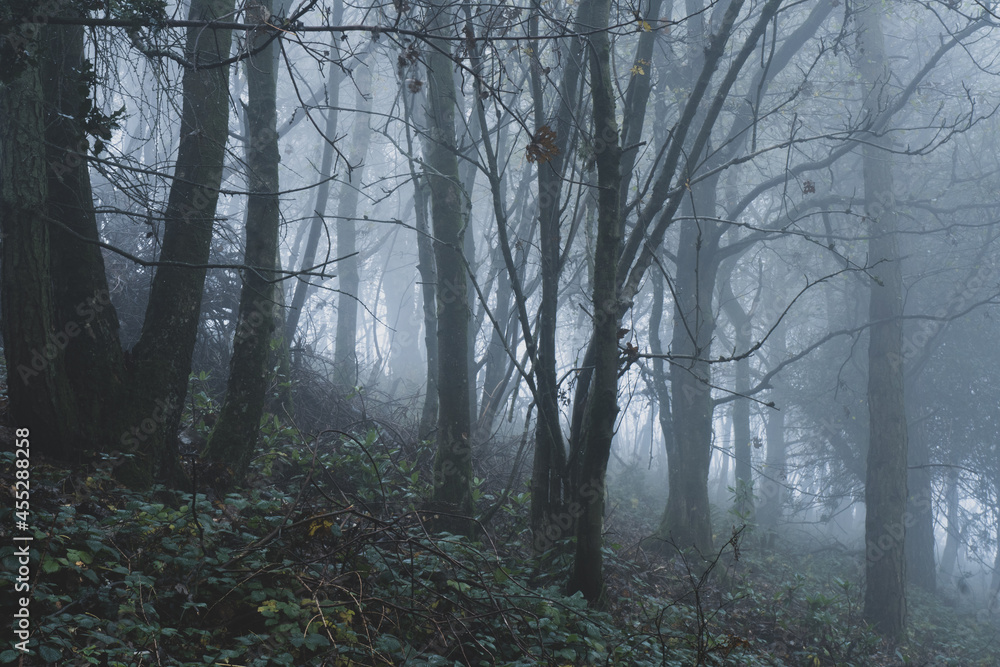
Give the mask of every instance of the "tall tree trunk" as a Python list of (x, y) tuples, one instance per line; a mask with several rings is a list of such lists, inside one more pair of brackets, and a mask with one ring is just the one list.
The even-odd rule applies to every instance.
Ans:
[(576, 492), (581, 511), (576, 534), (576, 551), (568, 589), (570, 593), (581, 591), (590, 604), (601, 605), (604, 600), (602, 538), (606, 471), (618, 412), (618, 375), (619, 365), (618, 334), (620, 311), (617, 296), (617, 269), (623, 234), (620, 206), (621, 151), (610, 68), (610, 42), (606, 30), (610, 16), (610, 0), (590, 0), (587, 14), (581, 4), (581, 15), (589, 16), (587, 23), (595, 32), (589, 39), (587, 54), (589, 60), (594, 122), (594, 146), (598, 180), (598, 231), (596, 248), (593, 299), (593, 325), (594, 361), (592, 387), (586, 413), (582, 444), (582, 464)]
[(358, 257), (354, 254), (357, 249), (357, 226), (355, 220), (371, 135), (368, 116), (372, 107), (372, 78), (370, 66), (362, 64), (356, 70), (355, 81), (357, 88), (354, 124), (351, 138), (349, 178), (342, 186), (338, 206), (337, 233), (337, 255), (343, 259), (338, 262), (337, 271), (339, 286), (335, 351), (334, 358), (339, 381), (348, 388), (357, 383), (357, 337), (359, 286), (360, 282)]
[[(478, 415), (476, 340), (486, 311), (480, 304), (473, 282), (473, 276), (477, 273), (476, 250), (474, 229), (469, 227), (463, 237), (463, 252), (469, 267), (466, 277), (467, 281), (466, 292), (471, 320), (468, 328), (467, 363), (470, 372), (469, 391), (470, 415)], [(480, 100), (473, 100), (468, 118), (464, 121), (467, 131), (463, 133), (459, 130), (458, 145), (463, 148), (462, 158), (459, 162), (459, 182), (465, 195), (464, 200), (465, 209), (463, 215), (466, 220), (472, 219), (472, 195), (476, 180), (480, 170), (477, 163), (478, 154), (483, 142), (483, 134), (487, 130), (477, 109)], [(467, 21), (467, 35), (474, 34), (471, 20), (471, 7), (468, 0), (464, 0), (462, 5)], [(464, 74), (453, 70), (455, 81), (456, 91), (460, 91), (464, 78)], [(464, 100), (458, 104), (459, 114), (465, 118)]]
[(416, 96), (407, 83), (407, 89), (402, 93), (404, 114), (404, 128), (407, 145), (407, 159), (409, 171), (414, 190), (414, 208), (418, 262), (417, 268), (420, 279), (426, 360), (426, 382), (425, 395), (418, 427), (418, 436), (421, 440), (429, 438), (436, 427), (439, 401), (438, 385), (437, 292), (437, 275), (432, 238), (428, 216), (428, 185), (426, 179), (417, 173), (414, 157), (414, 148), (411, 126), (422, 127), (423, 117), (413, 106)]
[[(767, 414), (766, 433), (766, 460), (760, 494), (761, 499), (758, 514), (758, 521), (764, 533), (767, 546), (773, 546), (777, 526), (780, 520), (783, 509), (785, 495), (786, 473), (785, 412), (784, 406), (779, 405), (777, 409), (769, 410)], [(787, 352), (786, 325), (782, 321), (771, 333), (768, 340), (770, 348), (770, 357), (775, 364), (786, 358)], [(772, 379), (772, 398), (780, 392), (783, 383), (778, 376)]]
[[(870, 226), (869, 259), (873, 281), (869, 307), (870, 322), (868, 400), (870, 416), (870, 433), (865, 494), (866, 510), (866, 585), (864, 617), (892, 642), (902, 638), (906, 616), (904, 536), (907, 495), (907, 429), (903, 394), (902, 339), (902, 281), (897, 239), (897, 216), (888, 137), (870, 136), (863, 147), (866, 217)], [(857, 14), (859, 29), (859, 66), (865, 86), (864, 108), (868, 123), (876, 122), (882, 109), (886, 108), (890, 75), (880, 22), (880, 4), (864, 1)]]
[(720, 468), (716, 484), (715, 499), (716, 504), (723, 505), (729, 501), (734, 482), (730, 472), (730, 464), (733, 457), (732, 444), (729, 438), (732, 432), (732, 410), (724, 411), (720, 416), (722, 423), (720, 431), (726, 435), (726, 439), (722, 441), (718, 447), (720, 458)]
[[(229, 92), (229, 68), (216, 65), (230, 53), (232, 35), (230, 30), (207, 30), (197, 27), (188, 30), (185, 58), (195, 66), (184, 71), (180, 136), (174, 179), (164, 214), (165, 226), (159, 265), (152, 283), (141, 336), (131, 352), (133, 413), (145, 416), (138, 426), (145, 440), (133, 444), (135, 459), (119, 468), (119, 476), (132, 485), (146, 485), (155, 478), (174, 485), (184, 478), (178, 459), (176, 437), (199, 324), (206, 271), (204, 267), (209, 258), (228, 132)], [(191, 0), (189, 19), (205, 22), (232, 14), (233, 0)]]
[(87, 157), (88, 145), (80, 112), (84, 107), (87, 82), (81, 79), (88, 65), (84, 55), (84, 29), (77, 26), (46, 26), (42, 78), (46, 103), (46, 135), (48, 174), (48, 206), (52, 283), (54, 289), (56, 331), (68, 339), (62, 351), (75, 405), (69, 412), (77, 417), (76, 433), (86, 448), (93, 450), (107, 449), (108, 444), (117, 446), (127, 420), (121, 396), (125, 374), (123, 352), (120, 344), (118, 316), (110, 298), (94, 207)]
[[(995, 603), (997, 598), (1000, 593), (1000, 512), (995, 510), (994, 515), (995, 527), (994, 538), (998, 546), (995, 553), (988, 600), (988, 604), (992, 607)], [(1000, 490), (1000, 479), (994, 479), (994, 490)]]
[(496, 305), (492, 313), (502, 329), (492, 331), (486, 353), (483, 376), (483, 385), (481, 398), (479, 402), (480, 408), (475, 427), (476, 441), (481, 442), (490, 437), (497, 412), (511, 376), (509, 358), (507, 354), (510, 324), (512, 288), (510, 278), (505, 269), (497, 266)]
[[(677, 358), (671, 368), (672, 414), (677, 457), (668, 463), (670, 472), (668, 501), (656, 536), (671, 548), (684, 549), (692, 547), (706, 555), (712, 548), (711, 516), (708, 489), (708, 478), (711, 459), (713, 400), (711, 394), (711, 369), (707, 361), (715, 325), (712, 298), (717, 270), (716, 252), (718, 237), (713, 223), (702, 220), (682, 222), (679, 242), (673, 322), (672, 351)], [(696, 215), (713, 216), (715, 207), (714, 178), (694, 189), (700, 203), (694, 207)]]
[[(47, 218), (48, 181), (43, 90), (38, 64), (27, 60), (41, 51), (40, 26), (24, 24), (12, 30), (11, 38), (0, 42), (0, 57), (7, 68), (18, 68), (13, 79), (0, 84), (0, 231), (2, 235), (0, 254), (0, 306), (4, 315), (1, 321), (8, 378), (11, 415), (17, 428), (28, 429), (32, 444), (41, 452), (62, 458), (74, 457), (80, 443), (65, 436), (75, 432), (76, 419), (73, 410), (72, 390), (66, 373), (61, 348), (64, 336), (68, 339), (67, 323), (56, 322), (55, 298), (51, 281), (50, 224)], [(11, 8), (0, 5), (0, 18), (9, 13)]]
[[(333, 142), (336, 136), (339, 114), (339, 90), (343, 76), (341, 68), (336, 61), (339, 55), (339, 46), (340, 36), (331, 36), (330, 49), (331, 60), (326, 87), (326, 92), (329, 108), (327, 112), (324, 130), (324, 142), (313, 214), (301, 264), (302, 270), (309, 270), (315, 265), (316, 253), (325, 225), (325, 214), (330, 192), (330, 181), (333, 168), (335, 151)], [(311, 277), (301, 276), (295, 286), (285, 325), (285, 338), (291, 345), (297, 331), (299, 320), (309, 294)], [(334, 0), (331, 21), (334, 26), (342, 22), (343, 14), (343, 0)]]
[[(540, 536), (554, 534), (552, 526), (561, 515), (567, 474), (565, 444), (559, 417), (558, 394), (555, 357), (560, 266), (560, 222), (563, 174), (567, 163), (566, 154), (572, 144), (573, 120), (577, 106), (582, 68), (582, 49), (576, 40), (562, 55), (565, 61), (553, 129), (544, 105), (541, 64), (537, 59), (543, 43), (534, 42), (534, 60), (530, 65), (535, 136), (532, 141), (537, 142), (545, 136), (547, 130), (555, 135), (548, 144), (541, 143), (542, 153), (536, 156), (538, 191), (541, 294), (535, 340), (526, 342), (533, 355), (537, 415), (535, 429), (535, 444), (531, 483), (531, 524), (536, 548), (548, 540), (540, 540)], [(594, 2), (584, 2), (578, 7), (576, 29), (592, 29), (588, 22)], [(529, 33), (536, 38), (541, 10), (540, 0), (534, 0), (529, 21)]]
[[(434, 500), (439, 513), (435, 528), (463, 534), (471, 532), (472, 501), (471, 416), (469, 401), (468, 335), (470, 316), (467, 295), (467, 274), (463, 253), (466, 225), (464, 197), (459, 181), (455, 127), (456, 89), (452, 71), (451, 42), (432, 39), (426, 57), (428, 84), (426, 124), (423, 146), (426, 178), (429, 184), (435, 243), (434, 247), (437, 271), (437, 348), (448, 353), (438, 355), (438, 391), (437, 450), (434, 466)], [(443, 31), (458, 17), (457, 5), (434, 1), (428, 7), (428, 31), (433, 34)]]
[(930, 467), (930, 451), (928, 446), (925, 426), (923, 421), (908, 431), (913, 434), (908, 440), (908, 473), (907, 486), (908, 490), (906, 522), (907, 531), (905, 548), (907, 580), (931, 592), (936, 591), (935, 549), (932, 474)]
[[(245, 265), (242, 288), (227, 389), (218, 420), (211, 434), (205, 453), (206, 458), (227, 466), (231, 476), (227, 481), (238, 486), (242, 483), (256, 447), (267, 385), (271, 376), (269, 352), (274, 329), (276, 304), (273, 298), (279, 227), (278, 169), (279, 155), (276, 125), (276, 41), (263, 45), (273, 35), (262, 31), (251, 36), (250, 49), (262, 49), (246, 61), (248, 91), (247, 120), (247, 179), (249, 194), (247, 203)], [(248, 22), (261, 22), (272, 13), (273, 0), (260, 0), (247, 6)]]
[[(393, 238), (384, 250), (386, 271), (383, 283), (388, 316), (387, 320), (392, 329), (390, 333), (390, 344), (387, 374), (391, 380), (392, 393), (402, 386), (414, 386), (419, 368), (416, 361), (420, 358), (418, 334), (419, 320), (414, 288), (417, 281), (408, 269), (416, 267), (417, 257), (408, 231), (401, 228), (394, 233)], [(401, 204), (400, 211), (409, 210), (409, 206)]]
[(439, 407), (438, 376), (439, 370), (438, 359), (437, 314), (437, 270), (428, 215), (428, 188), (424, 179), (414, 179), (415, 218), (416, 222), (418, 255), (418, 271), (422, 285), (422, 306), (426, 360), (426, 382), (425, 395), (417, 435), (422, 439), (429, 438), (436, 426)]
[[(658, 405), (658, 415), (659, 423), (663, 437), (668, 469), (670, 460), (676, 460), (676, 443), (673, 437), (672, 412), (668, 381), (668, 375), (664, 369), (664, 359), (660, 356), (655, 356), (652, 361), (652, 374), (656, 398)], [(653, 302), (650, 315), (649, 326), (649, 339), (651, 352), (655, 355), (664, 355), (660, 332), (665, 295), (664, 290), (664, 275), (658, 270), (653, 272), (652, 278), (653, 290)]]
[[(736, 501), (735, 510), (744, 521), (754, 522), (754, 488), (752, 474), (752, 450), (749, 399), (739, 397), (745, 396), (750, 388), (750, 360), (748, 356), (736, 361), (734, 388), (737, 396), (733, 402), (732, 410), (734, 443), (733, 444), (736, 487)], [(737, 355), (748, 351), (751, 345), (752, 333), (751, 316), (742, 308), (731, 286), (732, 272), (730, 278), (726, 279), (720, 289), (721, 304), (734, 328), (734, 341)]]
[(959, 472), (957, 468), (949, 468), (945, 493), (947, 508), (946, 540), (941, 561), (941, 573), (947, 577), (953, 577), (959, 548), (964, 530), (961, 524), (958, 486)]

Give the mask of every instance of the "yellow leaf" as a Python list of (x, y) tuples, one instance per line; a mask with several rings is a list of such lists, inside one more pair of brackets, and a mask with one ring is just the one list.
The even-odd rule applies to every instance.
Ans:
[(331, 520), (323, 520), (321, 521), (313, 521), (310, 525), (309, 533), (309, 537), (313, 537), (318, 532), (321, 530), (329, 530), (333, 523)]

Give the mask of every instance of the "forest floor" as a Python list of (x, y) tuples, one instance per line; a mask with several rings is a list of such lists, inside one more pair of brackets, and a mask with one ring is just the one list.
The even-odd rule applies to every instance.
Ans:
[[(529, 554), (528, 494), (504, 489), (507, 474), (475, 479), (477, 509), (493, 516), (476, 540), (428, 533), (421, 508), (429, 491), (431, 448), (376, 422), (313, 439), (269, 420), (249, 484), (239, 492), (219, 495), (198, 481), (199, 459), (186, 458), (192, 490), (131, 492), (113, 482), (114, 457), (97, 458), (72, 470), (31, 459), (30, 653), (21, 653), (9, 641), (0, 648), (0, 663), (80, 665), (779, 665), (818, 667), (828, 665), (1000, 665), (1000, 622), (986, 611), (960, 611), (943, 597), (910, 591), (908, 639), (896, 648), (887, 645), (861, 621), (861, 555), (812, 543), (779, 542), (779, 548), (764, 548), (752, 531), (720, 520), (719, 551), (706, 559), (666, 558), (637, 548), (654, 512), (636, 502), (615, 502), (605, 557), (609, 605), (599, 612), (561, 590), (571, 564), (565, 542), (537, 559)], [(8, 501), (0, 511), (1, 602), (9, 620), (15, 611), (18, 562), (13, 541), (16, 470), (9, 427), (0, 429), (5, 461), (0, 474)]]

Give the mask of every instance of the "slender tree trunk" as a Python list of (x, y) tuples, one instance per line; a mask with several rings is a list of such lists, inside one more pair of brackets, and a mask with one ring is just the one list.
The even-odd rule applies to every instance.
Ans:
[[(330, 192), (330, 181), (333, 168), (335, 153), (333, 142), (336, 137), (339, 114), (339, 90), (343, 76), (341, 68), (334, 62), (328, 65), (329, 70), (326, 88), (329, 107), (324, 130), (324, 142), (313, 216), (311, 221), (301, 264), (302, 271), (310, 269), (315, 265), (317, 248), (325, 226), (325, 214)], [(300, 317), (311, 288), (310, 282), (313, 278), (306, 276), (301, 276), (296, 284), (285, 325), (285, 337), (291, 345), (297, 331)], [(343, 21), (343, 0), (334, 0), (331, 20), (335, 26)], [(331, 39), (330, 48), (331, 59), (336, 60), (339, 54), (339, 36), (334, 35)]]
[[(563, 174), (567, 161), (566, 154), (572, 144), (571, 137), (582, 68), (580, 45), (574, 42), (562, 55), (565, 60), (554, 129), (544, 107), (541, 66), (537, 58), (530, 64), (535, 141), (541, 139), (547, 131), (555, 134), (548, 144), (542, 142), (543, 152), (536, 157), (538, 186), (541, 293), (534, 346), (534, 371), (537, 412), (531, 486), (531, 522), (536, 548), (549, 542), (540, 537), (557, 534), (552, 526), (557, 523), (561, 532), (567, 525), (560, 521), (567, 479), (565, 443), (559, 419), (558, 393), (555, 358), (560, 264), (560, 222)], [(529, 33), (537, 37), (541, 2), (535, 0), (529, 22)], [(576, 23), (578, 29), (589, 20), (593, 2), (584, 2), (579, 6)], [(543, 45), (534, 41), (534, 53), (538, 54)]]
[[(746, 357), (736, 361), (734, 389), (737, 395), (732, 406), (736, 492), (736, 512), (745, 521), (754, 522), (754, 487), (752, 475), (752, 450), (749, 399), (738, 397), (747, 394), (750, 388), (750, 359)], [(731, 285), (732, 275), (721, 286), (721, 304), (734, 328), (734, 340), (737, 354), (745, 353), (751, 346), (752, 332), (750, 315), (745, 311), (735, 295)]]
[(721, 432), (727, 434), (727, 438), (718, 445), (718, 450), (720, 454), (720, 467), (716, 485), (715, 498), (717, 504), (722, 505), (728, 501), (731, 487), (730, 463), (732, 458), (732, 448), (728, 436), (731, 432), (731, 411), (724, 411), (720, 416), (722, 423)]
[[(384, 248), (385, 268), (384, 291), (391, 330), (388, 370), (393, 392), (402, 386), (412, 386), (417, 378), (417, 361), (420, 357), (418, 334), (420, 320), (415, 300), (415, 277), (408, 269), (416, 266), (417, 257), (407, 230), (399, 229), (394, 234), (394, 239)], [(402, 205), (401, 210), (409, 210), (409, 205)]]
[(936, 577), (932, 473), (929, 467), (930, 455), (924, 423), (920, 423), (908, 431), (913, 434), (908, 440), (908, 478), (907, 482), (908, 494), (907, 505), (906, 568), (908, 581), (934, 593), (936, 589)]
[[(764, 532), (766, 542), (769, 547), (773, 546), (777, 526), (781, 518), (785, 495), (786, 472), (785, 407), (778, 404), (778, 409), (769, 410), (767, 414), (766, 433), (766, 459), (760, 495), (761, 499), (758, 514), (758, 521)], [(769, 340), (771, 351), (770, 357), (775, 360), (781, 360), (787, 357), (786, 325), (780, 322), (771, 333)], [(771, 381), (773, 388), (772, 397), (779, 393), (782, 384), (777, 377)]]
[[(266, 398), (265, 410), (274, 414), (291, 416), (295, 415), (291, 382), (292, 378), (290, 341), (285, 337), (286, 295), (284, 283), (278, 279), (272, 284), (273, 315), (274, 319), (269, 367), (276, 369), (274, 380), (276, 387), (274, 393)], [(280, 242), (279, 242), (274, 263), (276, 271), (280, 274), (282, 268)]]
[[(864, 617), (892, 642), (902, 638), (906, 616), (904, 536), (905, 532), (907, 457), (907, 429), (903, 395), (902, 338), (902, 281), (897, 239), (897, 217), (888, 137), (872, 136), (863, 145), (866, 216), (870, 227), (869, 258), (873, 280), (869, 309), (870, 322), (868, 399), (870, 416), (870, 434), (865, 495), (866, 507), (866, 586)], [(868, 122), (874, 123), (886, 105), (890, 76), (884, 49), (878, 3), (864, 2), (857, 14), (859, 29), (859, 66), (865, 85), (865, 110)]]
[[(476, 340), (485, 311), (478, 301), (478, 297), (473, 282), (473, 277), (477, 272), (475, 235), (473, 228), (469, 227), (463, 237), (463, 252), (469, 267), (466, 277), (467, 281), (466, 292), (471, 320), (468, 328), (467, 363), (470, 372), (469, 391), (470, 414), (474, 416), (478, 414)], [(464, 200), (465, 209), (463, 215), (466, 220), (472, 219), (472, 194), (479, 171), (474, 156), (478, 154), (478, 147), (482, 145), (485, 128), (477, 111), (478, 99), (472, 102), (467, 124), (467, 132), (460, 138), (459, 145), (464, 146), (463, 159), (459, 161), (459, 182), (465, 195)], [(460, 91), (464, 76), (461, 73), (454, 71), (456, 91)], [(471, 9), (468, 0), (462, 2), (466, 17), (470, 17)], [(464, 104), (458, 107), (460, 115), (465, 116)], [(467, 22), (468, 31), (473, 31), (472, 23)]]
[(590, 38), (586, 54), (589, 60), (594, 117), (595, 156), (598, 175), (598, 223), (593, 298), (593, 339), (595, 352), (592, 384), (583, 433), (580, 485), (575, 489), (581, 512), (577, 527), (576, 551), (568, 589), (570, 593), (580, 591), (592, 605), (601, 605), (604, 601), (602, 539), (606, 471), (614, 434), (615, 421), (619, 411), (617, 398), (619, 361), (618, 336), (620, 310), (617, 298), (617, 267), (623, 235), (620, 207), (621, 151), (610, 70), (610, 45), (606, 29), (610, 15), (610, 0), (591, 0), (588, 23), (597, 31)]
[[(249, 192), (246, 221), (245, 268), (227, 389), (218, 420), (212, 432), (205, 453), (206, 458), (226, 466), (231, 476), (227, 481), (237, 486), (242, 483), (256, 448), (267, 385), (271, 374), (269, 353), (275, 322), (274, 284), (279, 230), (278, 168), (279, 156), (276, 122), (276, 42), (263, 46), (271, 34), (260, 32), (250, 38), (250, 49), (263, 49), (247, 60), (248, 103), (247, 108), (247, 180)], [(255, 4), (247, 5), (247, 12), (259, 22), (271, 14), (272, 0), (260, 0)]]
[[(440, 513), (435, 528), (468, 535), (471, 530), (472, 501), (471, 418), (469, 401), (468, 332), (470, 317), (467, 295), (467, 274), (463, 253), (466, 225), (464, 197), (459, 181), (455, 127), (456, 89), (452, 73), (451, 42), (433, 40), (426, 56), (428, 87), (426, 125), (423, 146), (426, 178), (429, 184), (437, 271), (437, 341), (439, 350), (448, 352), (438, 355), (438, 392), (437, 451), (434, 467), (434, 501)], [(433, 1), (428, 8), (428, 28), (432, 35), (444, 29), (458, 14), (456, 5)]]
[(424, 115), (416, 113), (412, 106), (416, 94), (408, 90), (402, 93), (403, 100), (408, 166), (414, 190), (414, 207), (418, 261), (417, 267), (421, 285), (425, 351), (426, 355), (426, 388), (418, 429), (418, 436), (421, 440), (429, 438), (436, 427), (439, 401), (438, 392), (438, 350), (437, 327), (437, 273), (428, 213), (428, 187), (426, 179), (416, 172), (411, 126), (422, 127)]
[(372, 107), (372, 79), (370, 67), (363, 64), (355, 70), (355, 80), (357, 88), (354, 125), (351, 139), (349, 179), (341, 186), (338, 208), (337, 233), (337, 255), (344, 258), (338, 262), (337, 271), (339, 285), (336, 338), (334, 359), (340, 382), (348, 388), (356, 384), (358, 367), (357, 348), (358, 304), (360, 279), (358, 256), (350, 256), (357, 251), (357, 226), (355, 220), (371, 135), (368, 116)]
[(512, 288), (509, 276), (504, 268), (497, 267), (496, 305), (493, 311), (494, 316), (502, 329), (492, 331), (484, 365), (482, 394), (479, 402), (480, 410), (476, 423), (476, 441), (481, 442), (490, 437), (498, 408), (508, 385), (511, 374), (508, 370), (510, 366), (507, 352), (510, 324)]
[[(658, 407), (658, 415), (659, 423), (663, 436), (668, 468), (670, 460), (676, 460), (676, 443), (673, 437), (672, 413), (668, 382), (668, 375), (664, 369), (664, 361), (662, 357), (657, 356), (652, 359), (652, 375)], [(659, 270), (653, 272), (652, 278), (653, 290), (653, 301), (649, 323), (649, 333), (650, 351), (655, 355), (660, 355), (664, 354), (660, 333), (665, 295), (664, 290), (664, 277)]]
[[(620, 200), (624, 216), (624, 208), (628, 201), (629, 189), (634, 172), (633, 168), (639, 153), (647, 106), (653, 86), (653, 78), (652, 63), (655, 43), (659, 35), (659, 30), (649, 30), (641, 33), (638, 40), (630, 79), (626, 90), (623, 110), (622, 143), (623, 149)], [(662, 16), (669, 16), (673, 8), (673, 0), (667, 0), (666, 12), (660, 13), (664, 0), (650, 0), (645, 9), (643, 20), (650, 25), (656, 25)]]
[[(1000, 516), (997, 516), (1000, 512), (994, 512), (995, 530), (994, 536), (997, 546), (994, 558), (993, 570), (991, 575), (990, 594), (988, 600), (988, 605), (992, 607), (1000, 593)], [(1000, 489), (1000, 479), (995, 479), (994, 489)]]
[(421, 439), (429, 438), (436, 426), (439, 406), (438, 377), (439, 370), (438, 361), (437, 314), (437, 272), (428, 214), (428, 196), (426, 182), (414, 179), (414, 184), (418, 255), (418, 271), (422, 285), (422, 306), (426, 360), (426, 382), (425, 397), (422, 407), (418, 433)]
[(945, 546), (942, 555), (940, 572), (947, 577), (953, 577), (959, 548), (964, 530), (961, 524), (958, 487), (959, 473), (956, 468), (949, 468), (948, 473), (946, 491), (947, 516), (946, 537)]

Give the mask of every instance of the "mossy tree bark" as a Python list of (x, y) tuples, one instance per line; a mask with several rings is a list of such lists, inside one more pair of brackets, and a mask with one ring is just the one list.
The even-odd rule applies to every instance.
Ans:
[[(276, 129), (276, 42), (271, 34), (261, 31), (253, 34), (250, 40), (251, 51), (261, 49), (246, 61), (248, 91), (246, 161), (249, 194), (247, 208), (243, 281), (227, 389), (218, 420), (212, 432), (204, 455), (207, 459), (226, 465), (230, 474), (227, 481), (235, 486), (242, 483), (256, 447), (268, 383), (273, 374), (270, 368), (270, 347), (275, 324), (274, 284), (278, 244), (279, 220), (278, 137)], [(261, 0), (247, 6), (247, 12), (262, 17), (270, 16), (273, 0)]]

